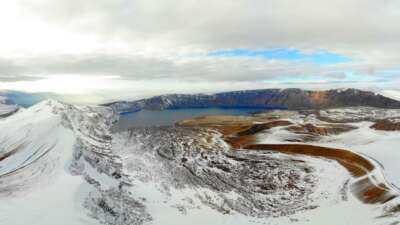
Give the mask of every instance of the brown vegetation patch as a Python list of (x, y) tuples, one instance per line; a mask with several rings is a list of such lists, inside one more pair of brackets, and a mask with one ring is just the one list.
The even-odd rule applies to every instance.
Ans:
[(375, 124), (370, 127), (370, 128), (378, 130), (389, 131), (400, 131), (400, 122), (398, 122), (387, 120), (381, 120), (376, 122), (375, 123)]
[(365, 175), (370, 171), (374, 170), (374, 165), (368, 160), (361, 156), (350, 151), (339, 149), (310, 145), (302, 144), (251, 144), (244, 147), (245, 149), (258, 150), (272, 150), (281, 152), (289, 154), (301, 154), (332, 159), (337, 161), (343, 165), (346, 168), (355, 176), (359, 177)]
[(311, 92), (307, 93), (309, 99), (315, 104), (319, 105), (323, 105), (328, 102), (327, 93), (328, 92), (322, 91), (314, 91), (316, 92)]
[[(370, 187), (364, 191), (364, 201), (372, 204), (377, 203), (381, 201), (386, 202), (387, 199), (391, 200), (392, 199), (390, 196), (386, 195), (387, 190), (379, 186), (373, 186), (371, 187)], [(384, 184), (379, 184), (382, 185)]]
[(265, 123), (257, 124), (252, 125), (249, 129), (236, 133), (240, 136), (247, 135), (253, 135), (264, 130), (267, 130), (276, 127), (283, 126), (287, 126), (292, 124), (291, 122), (284, 120), (278, 120), (274, 121)]
[(383, 183), (377, 184), (366, 175), (375, 169), (374, 165), (367, 159), (357, 154), (350, 151), (339, 149), (317, 146), (301, 144), (254, 144), (245, 146), (244, 146), (243, 150), (269, 150), (276, 151), (288, 154), (301, 154), (331, 159), (336, 161), (349, 171), (354, 177), (361, 177), (365, 176), (365, 178), (360, 181), (353, 184), (352, 189), (353, 193), (362, 201), (369, 204), (384, 203), (398, 196), (392, 193), (387, 185)]
[[(375, 169), (374, 164), (366, 158), (351, 151), (347, 150), (317, 146), (302, 144), (254, 144), (256, 141), (256, 134), (261, 131), (279, 126), (288, 126), (292, 124), (289, 121), (281, 120), (268, 121), (268, 119), (277, 118), (274, 114), (265, 113), (254, 117), (259, 121), (248, 117), (226, 116), (197, 118), (178, 123), (178, 125), (185, 126), (198, 126), (216, 129), (221, 132), (224, 136), (225, 141), (231, 145), (233, 149), (240, 150), (264, 150), (275, 151), (287, 154), (300, 154), (330, 159), (335, 161), (342, 165), (352, 176), (362, 179), (352, 184), (351, 187), (353, 194), (362, 201), (369, 204), (384, 203), (398, 196), (399, 195), (393, 193), (388, 185), (384, 183), (377, 184), (373, 177), (366, 176)], [(343, 124), (326, 124), (322, 125), (304, 124), (306, 125), (289, 126), (287, 130), (300, 134), (305, 134), (306, 137), (316, 137), (321, 135), (325, 136), (327, 135), (338, 134), (352, 130), (356, 128), (352, 126)], [(264, 123), (260, 123), (263, 119)]]
[(329, 124), (318, 126), (308, 123), (309, 124), (293, 126), (288, 127), (288, 130), (298, 134), (303, 134), (320, 135), (324, 136), (340, 134), (346, 132), (347, 132), (357, 128), (356, 127), (348, 125), (342, 124)]
[(279, 120), (291, 118), (298, 114), (297, 111), (274, 111), (270, 112), (265, 112), (257, 113), (252, 116), (257, 119), (261, 119), (265, 121), (275, 120)]
[(203, 117), (199, 117), (191, 119), (184, 120), (176, 123), (177, 126), (190, 127), (202, 127), (211, 128), (217, 130), (223, 134), (226, 135), (236, 134), (237, 133), (249, 129), (253, 125), (253, 121), (251, 117), (233, 116), (205, 116)]
[(253, 135), (247, 135), (243, 136), (227, 136), (223, 139), (234, 148), (239, 148), (239, 149), (248, 144), (248, 143), (252, 143), (256, 141), (256, 137)]
[(372, 182), (372, 181), (369, 177), (365, 177), (353, 184), (352, 188), (352, 192), (362, 201), (370, 204), (383, 203), (387, 202), (391, 200), (396, 197), (398, 196), (391, 191), (390, 192), (390, 187), (386, 184), (385, 183), (381, 183), (377, 184)]
[(267, 113), (262, 116), (254, 117), (228, 116), (211, 116), (199, 117), (178, 122), (176, 125), (186, 127), (204, 127), (213, 129), (218, 131), (224, 135), (225, 141), (235, 148), (240, 148), (245, 145), (255, 142), (256, 138), (254, 134), (266, 130), (276, 127), (281, 126), (287, 126), (292, 124), (291, 122), (284, 120), (278, 120), (266, 122), (259, 122), (263, 120), (268, 120), (265, 118), (271, 118), (271, 114)]

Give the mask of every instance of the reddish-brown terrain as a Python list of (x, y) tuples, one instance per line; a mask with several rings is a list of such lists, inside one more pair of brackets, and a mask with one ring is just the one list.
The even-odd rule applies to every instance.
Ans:
[(276, 151), (287, 154), (299, 154), (317, 157), (321, 157), (336, 161), (346, 169), (356, 180), (351, 186), (352, 193), (363, 202), (372, 204), (379, 203), (384, 203), (398, 196), (398, 193), (394, 193), (391, 189), (389, 184), (382, 182), (377, 182), (373, 176), (367, 176), (376, 169), (374, 164), (371, 160), (349, 150), (323, 147), (321, 146), (302, 144), (277, 144), (257, 143), (257, 133), (266, 130), (276, 127), (287, 127), (286, 129), (294, 133), (299, 133), (311, 135), (331, 135), (338, 134), (349, 131), (356, 128), (351, 126), (342, 124), (328, 124), (320, 125), (306, 124), (294, 125), (289, 121), (283, 119), (279, 115), (267, 114), (250, 117), (239, 117), (229, 116), (230, 120), (223, 116), (213, 117), (204, 117), (187, 120), (178, 123), (179, 126), (200, 126), (215, 129), (222, 133), (226, 142), (230, 144), (232, 148), (240, 151), (253, 150), (259, 150)]
[(399, 131), (400, 129), (400, 122), (393, 121), (389, 120), (382, 120), (375, 122), (375, 124), (370, 127), (377, 130), (390, 131)]

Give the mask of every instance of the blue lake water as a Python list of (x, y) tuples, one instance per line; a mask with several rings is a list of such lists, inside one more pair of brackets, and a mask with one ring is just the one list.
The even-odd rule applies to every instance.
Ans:
[(173, 125), (177, 122), (182, 120), (191, 118), (195, 117), (211, 115), (245, 115), (251, 113), (263, 111), (267, 111), (266, 109), (254, 108), (194, 108), (192, 109), (171, 109), (160, 111), (154, 111), (144, 110), (136, 112), (128, 113), (121, 115), (119, 121), (115, 125), (113, 129), (117, 131), (126, 130), (130, 128), (139, 127), (164, 126), (168, 126)]

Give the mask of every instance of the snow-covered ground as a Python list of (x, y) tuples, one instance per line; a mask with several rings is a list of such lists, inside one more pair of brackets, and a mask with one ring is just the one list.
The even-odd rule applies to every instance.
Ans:
[[(370, 159), (373, 164), (377, 167), (370, 176), (377, 178), (378, 182), (385, 181), (392, 185), (392, 189), (399, 192), (400, 182), (400, 151), (397, 150), (400, 145), (400, 131), (382, 131), (371, 128), (374, 123), (373, 121), (391, 118), (399, 118), (400, 114), (400, 110), (392, 110), (363, 107), (354, 107), (352, 108), (345, 108), (326, 110), (319, 112), (320, 117), (329, 121), (342, 122), (342, 124), (350, 125), (356, 127), (353, 130), (336, 135), (320, 136), (313, 141), (308, 141), (307, 144), (350, 150), (363, 156)], [(293, 144), (293, 140), (300, 140), (305, 136), (302, 134), (298, 134), (291, 132), (284, 127), (277, 127), (257, 135), (258, 138), (257, 143), (282, 144)], [(323, 127), (326, 122), (320, 120), (313, 114), (306, 116), (296, 114), (287, 119), (295, 124), (304, 124), (309, 123), (321, 126)], [(356, 199), (347, 210), (351, 210), (351, 218), (358, 216), (366, 218), (368, 214), (364, 211), (354, 211), (360, 204)], [(388, 203), (386, 207), (395, 205), (399, 206), (400, 201), (398, 198)], [(379, 224), (379, 222), (369, 218), (363, 223), (368, 224)], [(397, 215), (388, 221), (395, 222), (400, 221), (400, 216), (398, 212)], [(330, 210), (338, 211), (336, 207), (329, 207)], [(337, 219), (332, 220), (342, 225)], [(340, 210), (347, 207), (340, 206)], [(352, 121), (362, 121), (360, 122), (345, 122)], [(342, 217), (343, 221), (347, 220)]]
[(400, 131), (382, 131), (371, 129), (372, 122), (351, 123), (359, 128), (352, 131), (335, 136), (331, 136), (325, 137), (317, 143), (321, 145), (349, 149), (356, 152), (364, 154), (378, 161), (382, 166), (389, 181), (399, 187), (400, 187), (400, 153), (399, 149), (400, 143)]
[[(289, 155), (267, 151), (232, 151), (224, 141), (219, 133), (205, 129), (194, 129), (174, 127), (136, 129), (120, 133), (111, 133), (110, 128), (116, 115), (111, 109), (103, 107), (78, 107), (53, 101), (46, 101), (0, 120), (0, 224), (11, 225), (46, 225), (61, 224), (92, 225), (96, 224), (135, 225), (147, 224), (162, 225), (213, 224), (217, 225), (230, 224), (244, 225), (259, 224), (284, 225), (290, 224), (311, 225), (329, 224), (336, 225), (364, 225), (387, 224), (399, 220), (395, 217), (375, 219), (383, 214), (383, 205), (370, 205), (360, 202), (352, 193), (349, 186), (352, 178), (348, 171), (335, 161), (323, 158), (297, 155)], [(350, 124), (360, 128), (340, 135), (322, 137), (316, 144), (346, 148), (369, 155), (384, 165), (388, 180), (399, 185), (399, 167), (396, 163), (400, 157), (395, 148), (400, 139), (400, 132), (383, 132), (369, 129), (371, 122), (360, 122)], [(259, 136), (269, 143), (281, 143), (293, 133), (281, 128), (275, 128)], [(291, 120), (298, 123), (306, 118), (296, 114)], [(308, 116), (306, 122), (319, 122), (316, 117)]]
[(91, 219), (87, 217), (82, 209), (81, 200), (77, 199), (84, 183), (81, 177), (71, 175), (68, 171), (68, 164), (71, 160), (75, 137), (73, 132), (63, 126), (61, 117), (53, 113), (51, 107), (43, 103), (0, 121), (1, 132), (0, 137), (1, 155), (11, 150), (17, 150), (14, 154), (0, 161), (0, 194), (1, 198), (0, 211), (0, 224), (16, 224), (20, 225), (33, 224), (87, 224)]
[[(345, 108), (325, 110), (319, 112), (321, 116), (335, 122), (352, 120), (356, 121), (363, 120), (360, 122), (344, 122), (343, 124), (354, 126), (356, 129), (336, 135), (324, 136), (320, 136), (317, 141), (307, 143), (322, 146), (347, 149), (370, 157), (378, 162), (382, 166), (389, 181), (400, 188), (400, 151), (397, 150), (400, 145), (400, 131), (383, 131), (370, 128), (374, 123), (370, 121), (392, 118), (400, 118), (400, 110), (392, 109), (381, 109), (365, 107), (354, 107), (352, 108)], [(260, 142), (271, 143), (293, 143), (284, 140), (291, 139), (296, 139), (299, 135), (291, 132), (281, 127), (278, 127), (259, 135)], [(296, 114), (287, 119), (296, 124), (301, 124), (310, 123), (323, 125), (325, 122), (318, 120), (315, 115), (310, 115), (306, 117)]]
[(329, 109), (320, 111), (319, 114), (320, 117), (334, 122), (347, 122), (368, 121), (373, 121), (385, 119), (396, 119), (400, 118), (400, 109), (385, 109), (369, 107), (346, 107), (348, 108)]
[[(69, 122), (66, 113), (72, 116), (78, 110), (54, 101), (45, 101), (26, 110), (17, 113), (0, 121), (0, 157), (4, 157), (0, 162), (0, 224), (15, 225), (40, 225), (55, 224), (66, 225), (73, 224), (80, 225), (99, 224), (94, 218), (88, 216), (88, 210), (84, 208), (84, 201), (89, 192), (96, 189), (81, 176), (75, 176), (71, 171), (71, 165), (78, 138), (84, 136), (73, 131), (73, 122)], [(81, 126), (75, 128), (83, 131), (85, 127)], [(78, 112), (84, 114), (89, 112), (83, 110)], [(8, 152), (12, 155), (7, 156)]]
[[(186, 150), (190, 150), (190, 154), (195, 154), (197, 144), (190, 143), (189, 135), (178, 140), (182, 143), (175, 146), (175, 159), (168, 160), (158, 156), (157, 151), (168, 151), (171, 146), (159, 146), (163, 140), (167, 142), (172, 130), (146, 132), (142, 130), (118, 134), (114, 140), (120, 146), (114, 146), (122, 157), (125, 171), (131, 177), (132, 186), (129, 190), (135, 198), (146, 199), (143, 203), (146, 207), (153, 220), (152, 224), (176, 225), (183, 224), (287, 224), (291, 223), (300, 224), (320, 224), (325, 218), (333, 222), (329, 224), (347, 224), (349, 217), (354, 224), (372, 224), (373, 217), (380, 214), (372, 212), (371, 207), (361, 204), (352, 204), (356, 201), (344, 186), (350, 176), (347, 171), (334, 161), (304, 156), (291, 156), (272, 152), (264, 153), (248, 151), (233, 156), (243, 159), (253, 158), (258, 160), (258, 166), (250, 169), (255, 172), (259, 168), (264, 173), (272, 173), (274, 178), (278, 178), (278, 174), (291, 173), (295, 174), (296, 169), (306, 165), (313, 171), (310, 175), (300, 173), (306, 179), (316, 179), (314, 184), (304, 190), (313, 192), (305, 197), (291, 195), (291, 189), (275, 189), (265, 195), (260, 192), (252, 191), (257, 184), (257, 178), (246, 172), (247, 163), (243, 163), (245, 168), (240, 167), (240, 163), (232, 159), (229, 150), (225, 149), (229, 157), (225, 157), (223, 146), (218, 145), (218, 139), (212, 141), (214, 148), (223, 148), (217, 153), (211, 153), (212, 149), (199, 152), (199, 154), (224, 164), (225, 171), (212, 167), (204, 160), (195, 156), (191, 160), (186, 154), (182, 148), (185, 142), (189, 142)], [(221, 190), (210, 189), (208, 181), (212, 181), (221, 186)], [(244, 189), (235, 181), (247, 177)], [(264, 161), (272, 163), (279, 168), (262, 167)], [(265, 212), (257, 210), (257, 200), (263, 203)], [(188, 162), (180, 163), (181, 154), (188, 158)], [(192, 168), (196, 176), (187, 173), (186, 167)], [(348, 208), (363, 212), (353, 215)], [(337, 215), (342, 215), (343, 223), (338, 223)], [(279, 201), (286, 202), (287, 206), (279, 204)], [(226, 171), (235, 171), (234, 176)], [(277, 214), (267, 215), (275, 210)], [(339, 211), (331, 212), (332, 207)], [(293, 161), (305, 162), (293, 164)], [(287, 166), (278, 166), (281, 162)], [(226, 182), (220, 184), (220, 178)], [(244, 199), (248, 200), (248, 204), (244, 204)], [(203, 140), (200, 136), (195, 140)], [(286, 216), (278, 216), (281, 212)], [(279, 179), (273, 182), (279, 184)], [(247, 195), (254, 195), (254, 199)], [(150, 141), (156, 146), (151, 146)], [(219, 180), (214, 180), (215, 175)], [(303, 182), (299, 178), (298, 183)], [(268, 183), (266, 179), (262, 182)]]

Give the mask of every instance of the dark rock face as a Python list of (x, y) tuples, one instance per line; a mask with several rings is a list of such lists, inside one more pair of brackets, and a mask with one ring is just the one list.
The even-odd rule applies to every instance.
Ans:
[(210, 95), (199, 94), (195, 95), (182, 95), (178, 94), (158, 96), (131, 102), (115, 102), (107, 104), (120, 112), (130, 111), (137, 111), (142, 109), (153, 110), (175, 109), (184, 108), (199, 108), (216, 107), (227, 108), (231, 107), (238, 108), (283, 109), (298, 110), (319, 109), (356, 106), (366, 106), (382, 108), (400, 108), (400, 102), (371, 92), (354, 89), (321, 91), (307, 91), (299, 89), (265, 89), (261, 90), (238, 91), (221, 93)]

